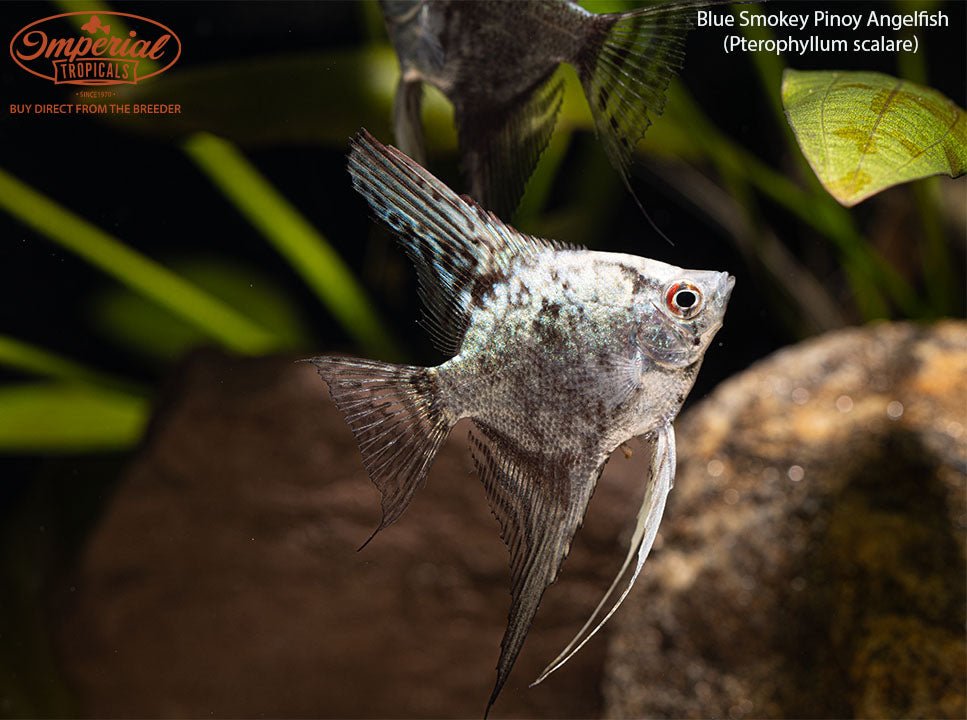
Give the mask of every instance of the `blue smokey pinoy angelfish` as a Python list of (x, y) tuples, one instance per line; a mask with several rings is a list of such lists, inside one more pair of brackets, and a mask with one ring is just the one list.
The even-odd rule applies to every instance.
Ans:
[(725, 0), (679, 0), (614, 14), (594, 14), (567, 0), (380, 0), (387, 29), (399, 59), (401, 74), (396, 93), (394, 120), (396, 141), (404, 152), (425, 166), (426, 162), (421, 116), (423, 83), (433, 85), (453, 103), (463, 166), (471, 182), (470, 196), (501, 217), (508, 220), (518, 204), (527, 181), (551, 137), (564, 94), (562, 62), (577, 68), (605, 153), (629, 187), (629, 169), (634, 148), (664, 105), (667, 85), (683, 64), (685, 35), (694, 22), (696, 8)]
[(420, 485), (449, 430), (462, 418), (473, 419), (470, 444), (475, 464), (511, 555), (512, 604), (488, 711), (506, 681), (547, 587), (555, 581), (608, 456), (627, 440), (640, 435), (652, 436), (654, 449), (650, 477), (627, 559), (592, 617), (537, 682), (564, 663), (607, 620), (628, 593), (652, 545), (675, 473), (676, 457), (672, 423), (694, 381), (709, 343), (721, 326), (734, 279), (724, 272), (688, 270), (637, 256), (591, 251), (521, 234), (469, 199), (460, 197), (408, 157), (362, 130), (352, 144), (348, 172), (378, 218), (396, 234), (417, 268), (429, 329), (451, 360), (431, 369), (325, 355), (311, 359), (355, 436), (367, 473), (381, 492), (383, 516), (377, 532), (397, 520)]

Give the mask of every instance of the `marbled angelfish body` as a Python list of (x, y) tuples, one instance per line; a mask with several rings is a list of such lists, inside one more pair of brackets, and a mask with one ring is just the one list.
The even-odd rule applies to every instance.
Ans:
[(705, 352), (721, 324), (734, 279), (722, 272), (687, 270), (636, 256), (588, 251), (521, 234), (470, 200), (458, 196), (399, 151), (383, 146), (363, 130), (354, 142), (348, 165), (355, 185), (381, 221), (396, 233), (417, 268), (429, 331), (452, 359), (431, 369), (338, 357), (312, 358), (357, 440), (366, 470), (382, 494), (383, 518), (376, 532), (397, 520), (422, 482), (441, 444), (458, 419), (473, 419), (470, 443), (473, 459), (511, 555), (511, 607), (488, 711), (508, 677), (546, 588), (556, 579), (608, 456), (622, 443), (641, 434), (654, 439), (651, 471), (631, 546), (621, 570), (590, 619), (537, 682), (568, 659), (610, 617), (630, 589), (652, 545), (675, 471), (675, 444), (672, 423), (694, 381)]
[[(636, 256), (580, 250), (548, 250), (512, 263), (510, 274), (499, 279), (471, 310), (470, 322), (458, 355), (435, 371), (452, 413), (460, 417), (473, 417), (504, 433), (513, 433), (522, 450), (586, 454), (602, 450), (607, 454), (631, 437), (649, 433), (676, 416), (699, 368), (706, 347), (694, 344), (695, 334), (683, 338), (688, 360), (653, 357), (660, 353), (642, 340), (667, 326), (655, 308), (669, 284), (682, 279), (682, 269)], [(690, 281), (715, 291), (728, 283), (725, 273), (688, 271)], [(705, 332), (717, 330), (720, 314)]]
[(621, 13), (594, 14), (567, 0), (381, 0), (386, 26), (400, 62), (401, 75), (396, 94), (394, 113), (395, 139), (405, 153), (425, 165), (426, 159), (421, 117), (422, 83), (433, 85), (453, 103), (463, 167), (469, 177), (471, 197), (506, 220), (517, 207), (527, 181), (551, 137), (564, 93), (563, 77), (557, 71), (562, 63), (569, 63), (578, 71), (604, 151), (629, 187), (629, 169), (634, 149), (655, 117), (662, 112), (667, 85), (683, 64), (685, 34), (693, 23), (696, 7), (725, 0), (679, 0)]

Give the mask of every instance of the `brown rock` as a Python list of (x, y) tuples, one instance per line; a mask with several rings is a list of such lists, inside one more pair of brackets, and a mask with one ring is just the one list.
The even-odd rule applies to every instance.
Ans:
[[(361, 554), (354, 552), (378, 518), (378, 495), (363, 474), (351, 437), (312, 370), (280, 359), (240, 360), (206, 352), (193, 357), (172, 381), (146, 441), (81, 559), (58, 644), (85, 713), (100, 716), (479, 717), (489, 693), (509, 599), (507, 557), (470, 464), (461, 427), (455, 430), (410, 510)], [(727, 383), (679, 424), (680, 469), (658, 545), (630, 599), (608, 626), (612, 643), (605, 687), (608, 714), (639, 717), (924, 716), (964, 717), (964, 497), (967, 325), (945, 322), (934, 327), (882, 325), (836, 333), (778, 354)], [(619, 564), (641, 488), (645, 459), (640, 454), (610, 464), (560, 581), (551, 590), (494, 716), (588, 717), (600, 714), (604, 642), (599, 636), (542, 687), (525, 688), (582, 623)]]
[[(283, 359), (235, 359), (211, 352), (194, 355), (170, 383), (146, 440), (81, 557), (60, 638), (61, 655), (84, 712), (94, 716), (156, 716), (481, 717), (494, 681), (496, 660), (509, 606), (509, 559), (466, 450), (466, 428), (458, 426), (436, 460), (427, 482), (401, 520), (358, 554), (356, 550), (378, 521), (378, 494), (365, 476), (353, 439), (312, 368)], [(621, 457), (610, 464), (558, 584), (549, 590), (525, 648), (492, 716), (590, 717), (600, 713), (605, 639), (593, 641), (565, 668), (536, 689), (526, 687), (581, 626), (616, 571), (625, 552), (619, 537), (631, 528), (648, 464), (640, 453), (630, 463)]]
[(836, 332), (775, 354), (724, 384), (679, 424), (680, 469), (656, 550), (614, 624), (605, 685), (607, 717), (965, 717), (965, 558), (967, 429), (967, 323), (945, 322), (932, 326), (882, 324)]

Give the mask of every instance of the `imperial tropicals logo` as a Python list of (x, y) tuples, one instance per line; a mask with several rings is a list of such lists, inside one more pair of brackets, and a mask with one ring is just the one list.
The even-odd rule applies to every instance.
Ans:
[(176, 34), (163, 24), (145, 17), (119, 12), (87, 11), (66, 13), (41, 19), (28, 24), (16, 33), (10, 43), (10, 52), (14, 61), (27, 72), (58, 84), (97, 86), (136, 83), (164, 72), (176, 63), (181, 53), (181, 43)]

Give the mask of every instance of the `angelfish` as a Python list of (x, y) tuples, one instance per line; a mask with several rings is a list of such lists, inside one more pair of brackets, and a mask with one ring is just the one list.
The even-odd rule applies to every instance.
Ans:
[(667, 85), (683, 64), (685, 35), (694, 21), (697, 7), (712, 4), (717, 0), (670, 2), (621, 13), (594, 14), (567, 0), (380, 0), (388, 33), (398, 56), (401, 74), (394, 103), (394, 131), (399, 148), (425, 166), (426, 162), (421, 116), (423, 84), (428, 83), (442, 92), (453, 104), (463, 167), (470, 179), (470, 196), (502, 218), (508, 220), (518, 204), (528, 180), (551, 137), (564, 94), (563, 76), (556, 70), (565, 62), (577, 68), (604, 150), (630, 190), (629, 169), (634, 148), (664, 106)]
[(396, 148), (384, 146), (364, 130), (353, 140), (348, 165), (355, 189), (363, 195), (376, 217), (395, 234), (416, 266), (429, 329), (451, 360), (430, 368), (332, 356), (311, 358), (357, 441), (364, 466), (382, 496), (382, 519), (373, 535), (397, 520), (425, 479), (436, 454), (453, 425), (462, 418), (472, 419), (469, 449), (511, 557), (511, 607), (488, 711), (509, 676), (546, 588), (555, 581), (609, 454), (634, 436), (647, 435), (653, 440), (651, 471), (629, 552), (617, 577), (588, 622), (536, 682), (558, 668), (596, 632), (628, 594), (652, 546), (677, 466), (673, 422), (692, 386), (710, 341), (721, 326), (734, 279), (725, 272), (688, 270), (642, 257), (588, 250), (522, 234), (467, 197), (459, 196)]

